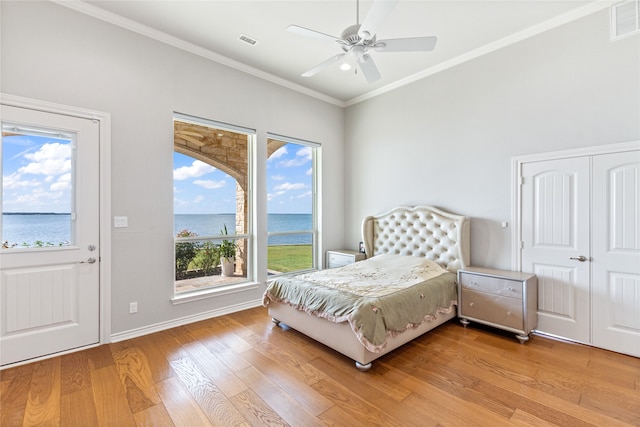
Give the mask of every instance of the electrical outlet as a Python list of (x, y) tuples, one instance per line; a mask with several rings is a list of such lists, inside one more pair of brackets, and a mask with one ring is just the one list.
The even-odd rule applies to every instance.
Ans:
[(130, 314), (134, 313), (137, 313), (138, 309), (138, 303), (136, 302), (131, 302), (129, 305), (129, 312)]

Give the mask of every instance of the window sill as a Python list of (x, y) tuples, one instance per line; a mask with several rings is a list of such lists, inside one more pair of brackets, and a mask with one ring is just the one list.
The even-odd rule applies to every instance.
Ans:
[(259, 282), (244, 282), (242, 283), (216, 287), (207, 289), (189, 292), (175, 296), (171, 300), (172, 304), (175, 305), (211, 298), (213, 298), (225, 295), (257, 289), (259, 286)]

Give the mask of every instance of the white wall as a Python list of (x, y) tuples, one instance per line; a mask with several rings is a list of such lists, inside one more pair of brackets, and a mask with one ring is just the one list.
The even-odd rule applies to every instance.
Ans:
[[(187, 53), (49, 2), (1, 2), (1, 92), (110, 113), (112, 120), (112, 215), (128, 216), (129, 228), (112, 230), (112, 333), (116, 334), (209, 311), (260, 300), (266, 277), (266, 242), (259, 249), (259, 281), (263, 284), (257, 290), (173, 306), (170, 301), (173, 296), (173, 130), (172, 115), (175, 111), (256, 129), (258, 134), (258, 163), (265, 160), (266, 133), (271, 132), (321, 143), (325, 170), (323, 174), (323, 207), (324, 239), (325, 247), (340, 247), (343, 239), (343, 109)], [(266, 201), (265, 167), (258, 169), (258, 235), (266, 236)], [(128, 313), (128, 303), (138, 301), (139, 312), (133, 315)]]
[(471, 217), (471, 260), (474, 265), (511, 268), (511, 228), (501, 229), (501, 221), (511, 221), (511, 158), (515, 156), (640, 139), (640, 36), (634, 36), (614, 42), (609, 41), (608, 11), (605, 10), (348, 108), (345, 115), (346, 179), (345, 217), (346, 245), (355, 247), (360, 239), (360, 223), (366, 215), (382, 213), (398, 205), (428, 204)]
[[(505, 268), (511, 267), (510, 228), (502, 229), (499, 222), (511, 220), (510, 160), (512, 156), (640, 139), (640, 36), (609, 43), (608, 13), (604, 11), (356, 105), (345, 110), (129, 32), (48, 2), (1, 2), (1, 92), (107, 112), (112, 115), (112, 214), (129, 216), (129, 229), (112, 229), (112, 333), (118, 333), (257, 300), (264, 289), (174, 306), (170, 302), (173, 292), (172, 112), (176, 111), (258, 129), (258, 155), (264, 158), (267, 131), (323, 143), (323, 248), (357, 247), (362, 218), (401, 205), (429, 204), (472, 217), (472, 263)], [(258, 169), (259, 216), (258, 234), (266, 233), (265, 169)], [(128, 315), (128, 302), (139, 301), (139, 314)], [(260, 247), (259, 270), (265, 271), (266, 247)]]

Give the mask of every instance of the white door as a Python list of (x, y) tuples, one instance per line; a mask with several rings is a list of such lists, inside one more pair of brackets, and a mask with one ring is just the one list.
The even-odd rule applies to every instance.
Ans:
[(590, 161), (588, 157), (571, 158), (527, 163), (522, 165), (522, 197), (521, 202), (522, 222), (522, 271), (535, 273), (538, 277), (538, 331), (586, 343), (590, 343), (590, 243), (589, 239), (590, 223), (589, 213)]
[(99, 342), (99, 264), (100, 260), (99, 221), (99, 121), (3, 105), (1, 109), (3, 132), (1, 166), (3, 170), (2, 215), (2, 237), (3, 247), (0, 251), (0, 366), (92, 344)]
[(593, 156), (593, 222), (592, 239), (593, 243), (592, 284), (592, 343), (597, 346), (640, 357), (640, 151)]

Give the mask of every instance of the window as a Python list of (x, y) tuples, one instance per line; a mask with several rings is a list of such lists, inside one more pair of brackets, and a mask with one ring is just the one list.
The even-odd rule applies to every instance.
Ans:
[(72, 146), (75, 135), (63, 134), (58, 131), (31, 128), (27, 129), (8, 123), (2, 123), (1, 157), (2, 161), (2, 220), (1, 235), (2, 249), (38, 249), (73, 245), (72, 173), (74, 160)]
[(295, 272), (317, 268), (318, 231), (317, 226), (317, 171), (318, 153), (320, 149), (318, 144), (277, 135), (269, 134), (267, 144), (267, 207), (268, 253), (267, 266), (269, 275)]
[(250, 160), (255, 134), (252, 130), (175, 113), (174, 118), (174, 225), (175, 247), (175, 294), (251, 281), (252, 252), (249, 247), (251, 229)]

